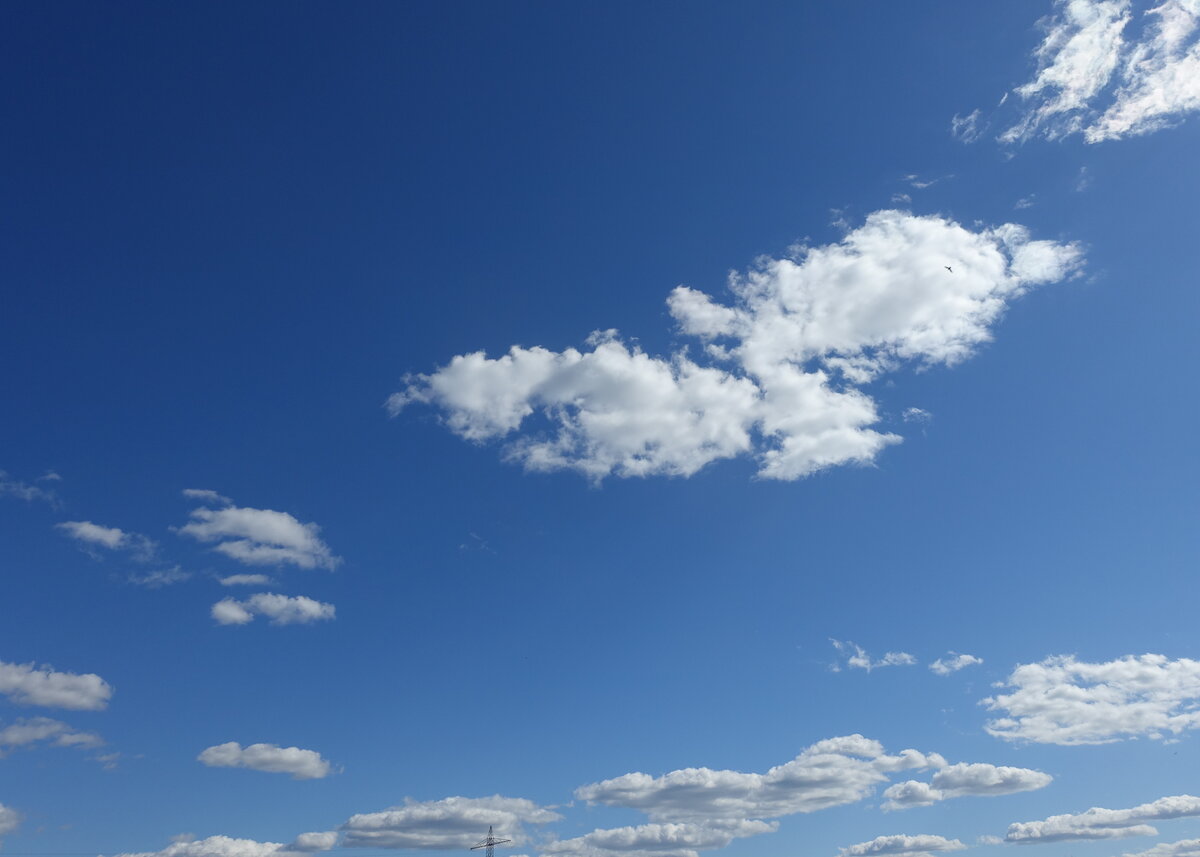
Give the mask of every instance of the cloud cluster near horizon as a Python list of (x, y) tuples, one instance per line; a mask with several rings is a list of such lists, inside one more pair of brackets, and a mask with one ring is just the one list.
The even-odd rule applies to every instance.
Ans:
[[(1054, 14), (1040, 22), (1045, 34), (1034, 54), (1038, 66), (1033, 78), (1013, 91), (1025, 109), (1020, 119), (997, 137), (1003, 143), (1020, 143), (1039, 135), (1052, 140), (1079, 133), (1088, 144), (1146, 134), (1176, 124), (1200, 107), (1200, 0), (1167, 0), (1135, 14), (1131, 0), (1056, 0)], [(951, 132), (966, 143), (979, 138), (979, 110), (966, 117), (955, 117)]]
[(793, 258), (761, 259), (747, 273), (730, 277), (731, 304), (724, 304), (683, 285), (671, 291), (666, 304), (681, 333), (700, 344), (698, 360), (685, 347), (666, 357), (650, 356), (612, 330), (593, 333), (583, 350), (514, 346), (504, 355), (491, 359), (482, 351), (458, 356), (430, 374), (413, 376), (386, 403), (393, 416), (416, 402), (439, 410), (451, 431), (472, 443), (505, 440), (504, 456), (532, 471), (573, 470), (596, 482), (610, 476), (690, 476), (711, 462), (741, 456), (755, 457), (760, 478), (794, 480), (836, 465), (869, 462), (901, 437), (879, 429), (879, 406), (863, 387), (899, 367), (954, 366), (985, 344), (1009, 303), (1035, 286), (1065, 279), (1080, 267), (1083, 252), (1077, 245), (1035, 239), (1016, 223), (975, 231), (941, 217), (883, 209), (835, 243), (801, 249)]

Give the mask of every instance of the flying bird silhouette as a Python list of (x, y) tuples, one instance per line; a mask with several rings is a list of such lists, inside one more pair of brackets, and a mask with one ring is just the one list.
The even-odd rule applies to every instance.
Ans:
[(951, 267), (947, 265), (948, 266), (944, 266), (946, 270), (952, 273), (953, 273), (953, 271)]

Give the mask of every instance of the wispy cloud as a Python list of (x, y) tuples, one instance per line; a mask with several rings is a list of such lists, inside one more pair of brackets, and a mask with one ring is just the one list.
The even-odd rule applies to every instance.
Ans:
[(273, 625), (303, 624), (334, 619), (336, 612), (335, 606), (303, 596), (288, 596), (272, 593), (259, 593), (241, 601), (230, 598), (223, 599), (212, 606), (211, 614), (218, 624), (229, 625), (240, 625), (250, 623), (256, 615), (267, 616)]
[(67, 521), (55, 526), (77, 542), (92, 556), (98, 556), (95, 552), (94, 548), (102, 548), (109, 551), (123, 551), (137, 561), (148, 562), (154, 558), (158, 545), (147, 537), (139, 534), (125, 531), (119, 528), (96, 524), (90, 521)]
[[(26, 501), (43, 501), (53, 504), (57, 502), (57, 497), (53, 491), (43, 487), (14, 479), (5, 470), (0, 470), (0, 497), (7, 496)], [(55, 473), (49, 472), (37, 481), (56, 481), (62, 478)]]
[(906, 652), (890, 651), (885, 653), (881, 658), (873, 659), (862, 647), (851, 641), (842, 641), (830, 639), (838, 655), (838, 659), (830, 668), (837, 673), (844, 667), (855, 669), (861, 669), (869, 672), (875, 669), (890, 666), (907, 666), (914, 665), (918, 662), (914, 656)]
[[(214, 550), (247, 565), (276, 565), (291, 564), (303, 568), (335, 568), (342, 562), (319, 537), (320, 527), (314, 523), (303, 523), (287, 512), (230, 505), (215, 509), (205, 506), (191, 511), (191, 522), (180, 528), (180, 533), (204, 542), (215, 543)], [(204, 491), (205, 496), (216, 492)]]
[(961, 654), (951, 651), (945, 657), (940, 658), (929, 664), (929, 669), (939, 675), (945, 676), (969, 666), (982, 664), (984, 659), (968, 654)]

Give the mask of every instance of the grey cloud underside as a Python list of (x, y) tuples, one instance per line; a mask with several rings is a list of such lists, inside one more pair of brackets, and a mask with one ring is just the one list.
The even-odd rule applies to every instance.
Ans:
[(878, 837), (872, 840), (847, 847), (840, 850), (839, 857), (875, 857), (875, 855), (906, 855), (910, 857), (938, 852), (961, 850), (967, 847), (961, 841), (936, 835), (925, 834), (911, 835), (897, 834)]
[(116, 857), (299, 857), (333, 848), (337, 841), (337, 832), (315, 832), (301, 834), (291, 843), (264, 842), (221, 835), (212, 836), (202, 839), (186, 839), (174, 842), (160, 851), (124, 853)]
[(511, 839), (519, 847), (526, 839), (525, 824), (539, 825), (560, 819), (559, 815), (528, 800), (495, 795), (487, 798), (450, 797), (441, 800), (424, 802), (408, 801), (404, 805), (383, 811), (353, 815), (342, 827), (345, 846), (353, 847), (429, 850), (467, 850), (479, 842), (482, 832), (492, 826), (497, 837)]
[(1200, 0), (1174, 0), (1135, 7), (1129, 0), (1056, 0), (1054, 14), (1041, 23), (1046, 35), (1035, 53), (1038, 66), (1033, 79), (1014, 90), (1026, 109), (1018, 122), (1000, 135), (1002, 143), (1022, 142), (1038, 135), (1053, 139), (1080, 133), (1088, 144), (1146, 134), (1175, 124), (1200, 108)]
[(1033, 287), (1070, 277), (1083, 260), (1077, 245), (1032, 239), (1025, 228), (1012, 224), (973, 231), (947, 219), (885, 209), (874, 213), (837, 243), (806, 249), (796, 258), (760, 260), (752, 270), (731, 280), (732, 302), (721, 305), (704, 293), (682, 286), (672, 291), (666, 303), (681, 332), (699, 346), (660, 357), (646, 354), (611, 331), (594, 333), (582, 350), (513, 346), (507, 354), (491, 359), (482, 352), (460, 355), (431, 374), (416, 376), (387, 402), (392, 415), (417, 402), (438, 409), (451, 431), (472, 442), (505, 441), (504, 456), (534, 471), (574, 470), (595, 481), (610, 476), (690, 476), (715, 460), (754, 456), (760, 477), (790, 481), (836, 465), (870, 462), (899, 436), (879, 429), (879, 408), (863, 386), (904, 366), (955, 365), (983, 345), (1010, 302)]

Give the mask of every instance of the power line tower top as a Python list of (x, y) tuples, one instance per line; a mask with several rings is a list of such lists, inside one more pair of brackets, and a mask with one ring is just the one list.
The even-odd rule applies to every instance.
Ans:
[(494, 836), (493, 831), (493, 827), (489, 825), (489, 830), (487, 836), (483, 841), (476, 845), (471, 847), (473, 851), (481, 849), (485, 849), (485, 853), (486, 857), (494, 857), (494, 846), (510, 843), (512, 839), (501, 839)]

